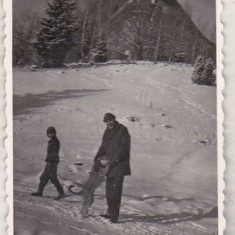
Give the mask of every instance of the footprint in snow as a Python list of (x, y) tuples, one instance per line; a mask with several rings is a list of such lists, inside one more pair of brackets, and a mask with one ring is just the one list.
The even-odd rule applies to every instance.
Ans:
[(139, 120), (139, 118), (132, 116), (128, 117), (127, 116), (127, 120), (128, 120), (132, 122), (138, 122)]
[(163, 127), (167, 128), (168, 129), (174, 128), (170, 125), (163, 125)]
[(74, 165), (77, 166), (83, 166), (83, 163), (81, 162), (75, 162)]

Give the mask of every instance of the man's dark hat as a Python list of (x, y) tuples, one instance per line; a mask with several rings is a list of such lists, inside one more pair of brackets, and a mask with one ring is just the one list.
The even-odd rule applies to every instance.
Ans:
[(104, 122), (109, 121), (115, 120), (116, 119), (115, 115), (114, 115), (111, 113), (106, 113), (104, 116)]
[(48, 133), (55, 134), (56, 136), (56, 129), (55, 128), (51, 126), (52, 127), (48, 127), (47, 132)]

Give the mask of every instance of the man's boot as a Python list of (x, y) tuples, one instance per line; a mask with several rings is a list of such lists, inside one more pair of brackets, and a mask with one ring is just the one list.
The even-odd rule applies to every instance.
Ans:
[(110, 218), (110, 222), (113, 223), (118, 223), (118, 218)]
[(101, 214), (100, 216), (106, 219), (110, 219), (110, 215), (107, 213), (105, 214)]

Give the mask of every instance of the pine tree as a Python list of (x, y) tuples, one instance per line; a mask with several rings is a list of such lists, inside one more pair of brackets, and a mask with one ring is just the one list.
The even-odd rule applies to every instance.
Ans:
[(194, 65), (194, 70), (192, 75), (192, 79), (193, 83), (194, 83), (198, 84), (201, 79), (204, 68), (205, 60), (203, 56), (199, 55), (196, 59)]
[(213, 60), (210, 58), (208, 58), (205, 62), (204, 69), (202, 75), (203, 84), (208, 85), (213, 85), (215, 82), (215, 76), (213, 75), (213, 71), (215, 68), (215, 66)]
[(37, 35), (37, 41), (34, 45), (37, 50), (39, 55), (43, 58), (45, 67), (59, 67), (63, 65), (63, 62), (68, 52), (73, 45), (73, 34), (75, 30), (74, 24), (75, 22), (75, 18), (74, 14), (75, 8), (75, 4), (73, 0), (53, 0), (53, 3), (48, 3), (48, 7), (46, 11), (47, 16), (40, 21), (41, 29)]
[(215, 68), (215, 66), (213, 60), (210, 58), (209, 58), (205, 60), (202, 56), (198, 56), (196, 59), (195, 63), (195, 67), (193, 72), (192, 79), (193, 83), (200, 85), (214, 85), (215, 81), (215, 76), (213, 75), (213, 71)]

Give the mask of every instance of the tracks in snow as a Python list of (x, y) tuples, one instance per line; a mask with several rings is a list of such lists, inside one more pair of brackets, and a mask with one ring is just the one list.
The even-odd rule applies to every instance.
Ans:
[(192, 216), (186, 214), (184, 217), (172, 217), (172, 218), (160, 215), (156, 212), (156, 215), (152, 215), (135, 206), (136, 204), (147, 203), (142, 201), (137, 201), (129, 204), (124, 194), (119, 224), (111, 224), (106, 220), (99, 217), (99, 214), (103, 213), (105, 202), (104, 198), (96, 197), (90, 217), (84, 220), (81, 218), (80, 211), (81, 204), (80, 199), (73, 201), (66, 198), (60, 201), (57, 201), (50, 197), (39, 198), (31, 196), (32, 187), (22, 183), (18, 183), (15, 188), (15, 206), (17, 209), (15, 212), (15, 219), (17, 223), (17, 218), (23, 218), (32, 222), (39, 221), (44, 226), (54, 226), (56, 225), (61, 226), (68, 231), (72, 229), (75, 232), (81, 232), (78, 234), (124, 234), (128, 235), (159, 234), (167, 234), (171, 235), (180, 234), (189, 235), (193, 234), (198, 235), (216, 234), (216, 228), (202, 225), (196, 221), (193, 221)]
[(191, 98), (191, 93), (186, 91), (183, 89), (179, 87), (174, 86), (167, 84), (162, 83), (155, 81), (150, 78), (148, 78), (147, 81), (147, 83), (156, 87), (157, 87), (160, 92), (165, 95), (165, 97), (172, 100), (172, 102), (179, 103), (180, 103), (179, 100), (176, 99), (171, 96), (167, 95), (169, 92), (169, 90), (171, 90), (175, 91), (180, 94), (181, 98), (180, 97), (182, 103), (183, 101), (188, 109), (195, 113), (201, 113), (201, 115), (214, 120), (216, 119), (216, 116), (209, 113), (204, 109), (203, 109), (201, 105), (194, 103)]

